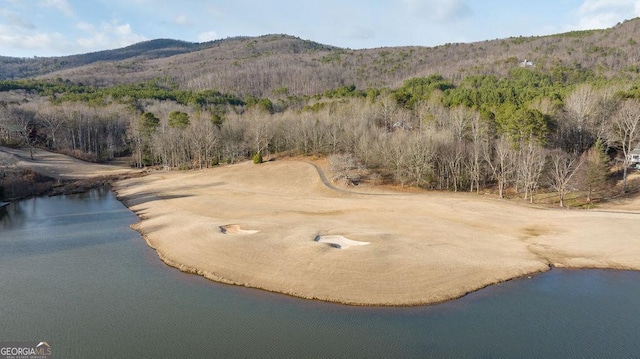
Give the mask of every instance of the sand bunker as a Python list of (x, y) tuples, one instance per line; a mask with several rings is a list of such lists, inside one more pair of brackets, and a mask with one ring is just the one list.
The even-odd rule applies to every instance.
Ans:
[(231, 225), (220, 226), (220, 231), (224, 234), (238, 234), (243, 235), (250, 234), (254, 234), (259, 232), (259, 230), (254, 230), (242, 229), (240, 225), (236, 224), (229, 224)]
[[(475, 194), (424, 192), (407, 193), (373, 188), (366, 194), (338, 191), (326, 186), (316, 167), (307, 163), (284, 160), (255, 165), (250, 162), (200, 171), (153, 172), (147, 176), (118, 181), (117, 188), (119, 197), (143, 218), (136, 227), (166, 263), (217, 281), (264, 289), (308, 298), (363, 305), (409, 305), (442, 302), (495, 283), (548, 270), (550, 266), (633, 269), (640, 269), (640, 199), (629, 202), (625, 213), (534, 208)], [(350, 246), (366, 244), (351, 239), (359, 239), (371, 242), (369, 246), (346, 249)], [(225, 224), (219, 230), (237, 237), (230, 237), (212, 228), (212, 224)], [(225, 236), (230, 240), (210, 240)], [(258, 218), (260, 227), (252, 225)]]
[(327, 243), (336, 248), (341, 249), (345, 249), (350, 247), (355, 246), (369, 245), (369, 242), (358, 241), (352, 240), (340, 235), (330, 235), (320, 236), (320, 235), (315, 238), (315, 242), (323, 243)]

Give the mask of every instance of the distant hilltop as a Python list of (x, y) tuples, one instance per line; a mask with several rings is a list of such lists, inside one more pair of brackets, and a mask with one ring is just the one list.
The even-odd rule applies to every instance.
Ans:
[(398, 87), (405, 79), (439, 74), (454, 81), (470, 74), (493, 74), (502, 78), (514, 67), (532, 67), (543, 70), (557, 65), (576, 66), (593, 71), (600, 75), (609, 76), (624, 72), (626, 76), (636, 76), (640, 71), (638, 48), (636, 42), (640, 37), (640, 20), (636, 18), (619, 24), (609, 29), (577, 31), (545, 36), (515, 37), (470, 43), (457, 43), (431, 47), (409, 46), (354, 50), (322, 44), (292, 36), (279, 34), (254, 37), (236, 37), (202, 43), (165, 39), (146, 41), (123, 48), (70, 56), (27, 58), (0, 57), (0, 79), (47, 78), (99, 86), (145, 81), (156, 78), (168, 78), (183, 88), (198, 90), (214, 88), (222, 91), (260, 96), (268, 96), (278, 91), (293, 95), (312, 95), (349, 84), (361, 89), (376, 87)]

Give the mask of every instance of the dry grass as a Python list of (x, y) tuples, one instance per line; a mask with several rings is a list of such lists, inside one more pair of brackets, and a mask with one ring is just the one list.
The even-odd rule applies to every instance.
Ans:
[[(599, 211), (564, 210), (526, 206), (488, 196), (458, 193), (399, 192), (387, 187), (329, 187), (320, 176), (323, 167), (293, 160), (276, 160), (258, 165), (245, 163), (201, 171), (179, 172), (156, 172), (146, 176), (121, 180), (116, 185), (118, 196), (143, 219), (136, 227), (167, 264), (222, 282), (247, 286), (308, 298), (362, 305), (409, 305), (433, 303), (455, 298), (491, 284), (545, 270), (550, 266), (640, 269), (640, 197), (630, 198)], [(93, 180), (107, 174), (130, 174), (130, 169), (86, 163), (58, 154), (39, 152), (37, 161), (25, 160), (24, 153), (5, 152), (38, 171), (44, 170), (58, 178), (76, 177)], [(315, 240), (318, 236), (370, 243), (340, 250)]]
[[(637, 200), (625, 208), (634, 214), (591, 211), (573, 211), (525, 206), (491, 197), (457, 193), (401, 192), (369, 186), (330, 188), (321, 179), (316, 166), (293, 160), (277, 160), (259, 165), (247, 163), (194, 172), (165, 172), (119, 182), (117, 186), (118, 195), (128, 206), (145, 219), (136, 227), (167, 263), (186, 271), (198, 273), (215, 280), (310, 298), (360, 305), (407, 305), (439, 302), (457, 297), (491, 284), (545, 270), (552, 266), (640, 269), (640, 224), (637, 220), (640, 206)], [(340, 251), (315, 240), (319, 235), (370, 243)], [(260, 231), (249, 235), (229, 236), (220, 232), (219, 227), (230, 223), (242, 223), (241, 228)]]

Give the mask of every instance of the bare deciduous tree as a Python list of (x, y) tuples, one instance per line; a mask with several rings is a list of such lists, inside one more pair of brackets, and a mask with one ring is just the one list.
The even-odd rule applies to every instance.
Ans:
[(541, 175), (543, 171), (546, 160), (546, 150), (537, 142), (532, 139), (532, 140), (520, 144), (518, 154), (517, 170), (518, 178), (522, 184), (524, 192), (524, 199), (533, 203), (533, 192), (537, 189)]
[(271, 115), (265, 111), (255, 107), (252, 108), (243, 115), (248, 117), (248, 126), (246, 135), (250, 138), (254, 148), (255, 153), (265, 153), (273, 136), (273, 127), (271, 121)]
[(353, 154), (333, 154), (328, 157), (328, 160), (331, 172), (334, 173), (333, 179), (334, 181), (343, 182), (348, 185), (359, 181), (358, 173), (361, 167)]
[(15, 134), (29, 149), (30, 153), (30, 158), (34, 160), (34, 146), (38, 139), (37, 124), (35, 117), (35, 112), (16, 105), (9, 105), (4, 112), (4, 120), (2, 124), (7, 132)]
[(503, 136), (494, 141), (493, 147), (488, 147), (485, 153), (485, 159), (491, 170), (493, 177), (497, 182), (499, 195), (500, 198), (504, 198), (504, 191), (507, 187), (508, 183), (512, 181), (515, 171), (515, 166), (516, 154), (514, 149), (512, 148), (511, 143), (506, 137)]
[(598, 97), (590, 85), (582, 85), (568, 95), (565, 99), (566, 120), (562, 121), (560, 130), (566, 141), (565, 150), (576, 153), (582, 153), (592, 146), (596, 139), (597, 134), (595, 133), (596, 129), (594, 125), (595, 118), (598, 101)]
[(479, 113), (475, 113), (470, 122), (469, 138), (471, 143), (468, 147), (468, 169), (470, 180), (470, 191), (480, 192), (480, 185), (483, 174), (483, 153), (485, 153), (489, 143), (488, 127), (484, 121), (481, 118)]
[(65, 123), (65, 119), (64, 115), (62, 111), (59, 107), (55, 106), (45, 103), (39, 103), (36, 110), (37, 115), (36, 115), (42, 125), (47, 128), (50, 139), (50, 146), (53, 150), (57, 148), (57, 141), (56, 141), (58, 133)]
[(196, 168), (202, 169), (204, 167), (209, 167), (216, 147), (219, 139), (218, 128), (207, 119), (199, 117), (192, 122), (187, 129), (186, 137), (189, 139), (189, 147), (191, 151), (193, 160)]
[(598, 141), (592, 148), (582, 154), (581, 159), (582, 165), (578, 175), (578, 181), (581, 188), (582, 189), (587, 191), (587, 202), (591, 203), (593, 194), (597, 189), (606, 183), (608, 171), (607, 159), (602, 141)]
[(417, 133), (415, 134), (410, 134), (406, 141), (407, 151), (405, 154), (404, 167), (405, 177), (411, 182), (420, 187), (427, 185), (433, 172), (433, 164), (436, 153), (435, 146), (433, 140), (424, 134)]
[(556, 150), (552, 151), (549, 157), (550, 158), (548, 174), (550, 187), (558, 193), (559, 197), (559, 203), (560, 207), (564, 207), (566, 194), (570, 192), (572, 188), (571, 185), (574, 177), (581, 165), (579, 157), (567, 153), (557, 148)]
[(377, 121), (379, 126), (384, 128), (388, 131), (391, 131), (400, 110), (395, 99), (390, 95), (386, 95), (381, 97), (377, 104)]
[(455, 192), (457, 192), (461, 185), (462, 180), (464, 177), (464, 171), (467, 166), (465, 162), (468, 157), (466, 154), (466, 144), (464, 140), (455, 137), (454, 133), (447, 131), (440, 131), (438, 138), (438, 157), (442, 165), (446, 180), (446, 187), (451, 189)]
[(612, 118), (609, 125), (609, 138), (611, 142), (616, 144), (621, 151), (624, 157), (621, 161), (623, 166), (623, 172), (622, 193), (626, 193), (627, 176), (628, 168), (630, 164), (630, 154), (640, 141), (640, 102), (636, 99), (630, 99), (622, 102)]
[(222, 159), (230, 163), (234, 162), (241, 158), (245, 158), (251, 150), (249, 144), (245, 138), (246, 127), (248, 126), (244, 118), (238, 117), (234, 117), (225, 121), (221, 127), (222, 147)]

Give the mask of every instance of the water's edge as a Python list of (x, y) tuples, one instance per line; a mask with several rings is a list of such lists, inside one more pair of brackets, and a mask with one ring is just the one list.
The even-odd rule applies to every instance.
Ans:
[(150, 248), (154, 250), (162, 262), (185, 273), (201, 276), (215, 282), (260, 290), (272, 293), (282, 294), (301, 299), (339, 304), (348, 306), (369, 307), (414, 307), (435, 305), (452, 301), (459, 299), (486, 288), (512, 281), (522, 279), (530, 279), (534, 276), (550, 271), (557, 268), (581, 270), (596, 269), (619, 271), (639, 271), (638, 269), (619, 266), (595, 266), (591, 267), (585, 266), (562, 266), (549, 262), (546, 263), (547, 267), (543, 270), (527, 272), (512, 277), (483, 284), (475, 288), (460, 294), (453, 294), (448, 297), (438, 300), (413, 301), (398, 303), (364, 303), (352, 301), (346, 301), (316, 296), (308, 296), (292, 291), (282, 291), (260, 286), (243, 283), (231, 280), (212, 272), (207, 271), (181, 263), (172, 259), (160, 250), (155, 247), (141, 228), (140, 223), (146, 219), (137, 212), (131, 208), (126, 199), (118, 193), (116, 186), (111, 184), (110, 188), (118, 200), (133, 213), (137, 216), (140, 222), (131, 225), (130, 227), (140, 234)]
[(117, 198), (114, 192), (106, 188), (64, 198), (34, 198), (18, 204), (0, 224), (0, 288), (12, 288), (0, 295), (0, 340), (25, 340), (48, 341), (56, 357), (73, 358), (102, 357), (136, 358), (149, 357), (339, 357), (362, 358), (421, 357), (447, 358), (510, 357), (527, 358), (550, 357), (635, 357), (640, 350), (636, 335), (640, 322), (637, 300), (640, 296), (640, 276), (637, 271), (579, 270), (554, 269), (528, 279), (505, 281), (442, 304), (407, 307), (357, 307), (311, 300), (211, 281), (200, 275), (185, 274), (160, 261), (158, 252), (141, 240), (139, 232), (131, 229), (140, 219)]

